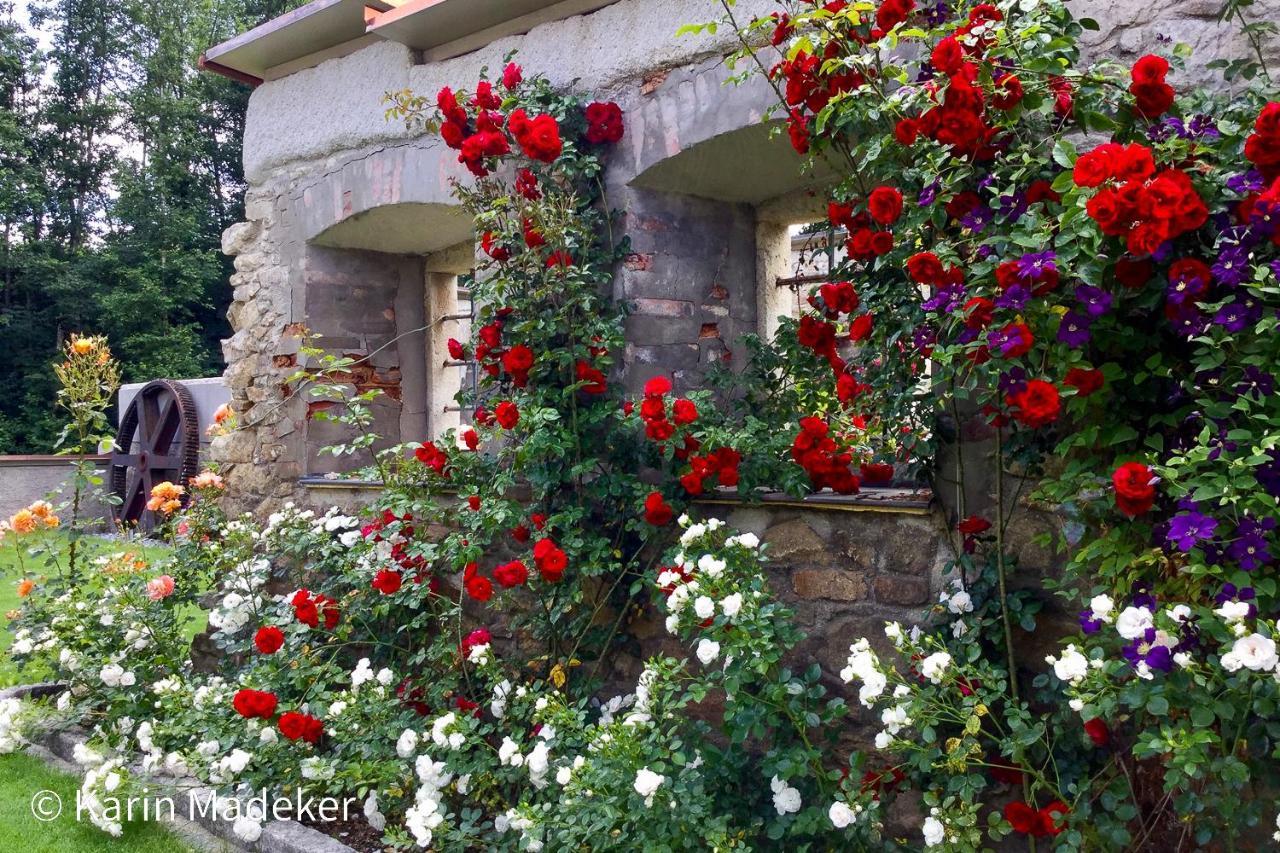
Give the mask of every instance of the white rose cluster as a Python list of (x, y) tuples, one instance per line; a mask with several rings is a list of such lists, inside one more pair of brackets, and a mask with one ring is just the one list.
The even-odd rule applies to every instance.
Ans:
[(870, 647), (869, 641), (864, 637), (852, 645), (845, 666), (841, 671), (840, 675), (845, 684), (860, 680), (859, 701), (867, 708), (873, 707), (875, 700), (882, 695), (887, 687), (887, 678), (881, 670), (879, 660)]

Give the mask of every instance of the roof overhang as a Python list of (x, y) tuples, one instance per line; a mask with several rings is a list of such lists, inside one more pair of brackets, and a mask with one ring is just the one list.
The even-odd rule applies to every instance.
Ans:
[(328, 50), (365, 37), (367, 28), (366, 8), (375, 14), (393, 10), (398, 3), (387, 0), (315, 0), (209, 49), (200, 58), (201, 67), (216, 73), (235, 72), (227, 75), (245, 82), (261, 82), (272, 68), (285, 65), (307, 56)]
[(394, 41), (423, 52), (426, 61), (435, 61), (473, 51), (496, 39), (523, 33), (543, 23), (593, 12), (618, 0), (314, 0), (307, 4), (209, 49), (200, 59), (201, 68), (254, 85), (353, 50), (379, 39)]
[[(618, 0), (408, 0), (397, 8), (377, 16), (369, 27), (369, 32), (429, 53), (427, 59), (441, 59), (471, 51), (497, 39), (526, 32), (539, 24), (588, 13), (612, 4)], [(439, 52), (444, 46), (453, 46), (449, 51)]]

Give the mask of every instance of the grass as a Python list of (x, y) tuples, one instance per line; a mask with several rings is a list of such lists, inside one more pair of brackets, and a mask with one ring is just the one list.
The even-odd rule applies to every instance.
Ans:
[[(37, 758), (22, 754), (0, 755), (0, 850), (27, 853), (92, 853), (123, 850), (135, 853), (188, 853), (191, 849), (161, 824), (137, 822), (126, 824), (122, 838), (111, 837), (92, 825), (87, 818), (77, 822), (75, 804), (79, 780), (73, 776), (52, 770)], [(53, 791), (62, 802), (61, 815), (49, 822), (38, 821), (32, 814), (32, 798), (41, 791)]]

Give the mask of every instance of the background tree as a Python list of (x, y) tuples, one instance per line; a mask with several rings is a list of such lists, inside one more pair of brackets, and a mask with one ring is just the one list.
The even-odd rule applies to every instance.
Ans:
[(241, 136), (249, 89), (222, 78), (196, 71), (196, 58), (206, 47), (300, 4), (299, 0), (48, 0), (30, 5), (31, 25), (50, 37), (46, 52), (16, 19), (12, 2), (0, 2), (0, 230), (3, 289), (0, 307), (0, 453), (47, 451), (56, 433), (52, 366), (61, 343), (72, 329), (108, 335), (121, 359), (124, 381), (220, 373), (231, 260), (219, 253), (220, 232), (242, 216)]

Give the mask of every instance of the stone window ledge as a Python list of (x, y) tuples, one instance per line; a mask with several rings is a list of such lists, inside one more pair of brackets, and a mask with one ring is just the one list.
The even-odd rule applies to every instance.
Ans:
[[(879, 512), (922, 515), (929, 513), (933, 500), (933, 491), (927, 487), (867, 487), (855, 495), (840, 495), (827, 491), (798, 498), (783, 493), (767, 492), (760, 495), (759, 506), (772, 508), (793, 508), (823, 511)], [(300, 486), (312, 492), (335, 490), (354, 492), (376, 492), (383, 488), (382, 481), (336, 479), (320, 476), (308, 476), (299, 479)], [(745, 506), (754, 503), (732, 491), (725, 491), (702, 496), (693, 502), (698, 505)]]

